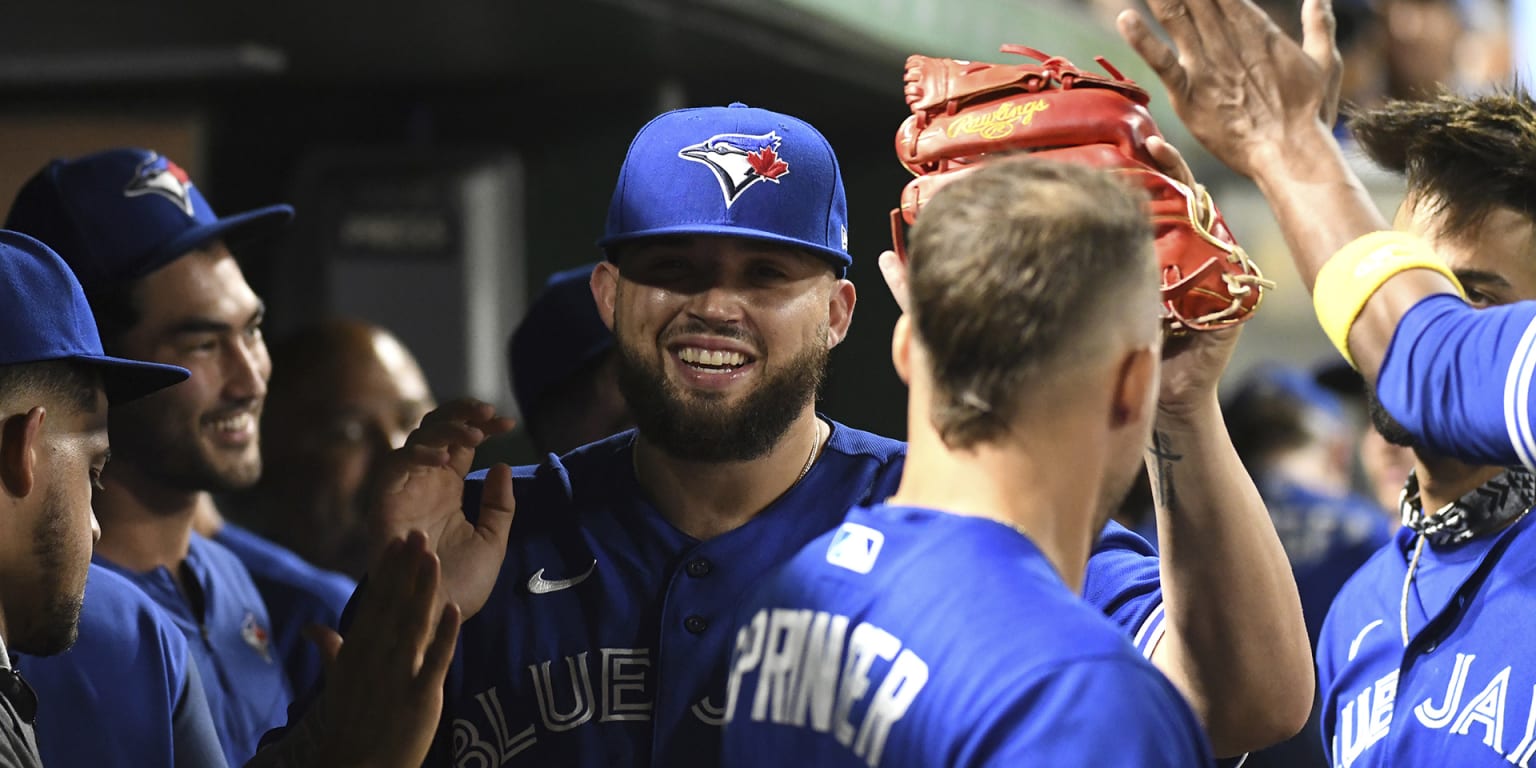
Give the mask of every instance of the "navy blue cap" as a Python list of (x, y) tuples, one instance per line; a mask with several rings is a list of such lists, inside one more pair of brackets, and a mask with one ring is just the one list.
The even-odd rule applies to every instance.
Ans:
[(138, 278), (165, 265), (184, 254), (220, 238), (235, 241), (267, 233), (290, 220), (294, 210), (288, 205), (276, 205), (221, 218), (217, 216), (184, 171), (170, 160), (150, 150), (125, 148), (104, 151), (72, 160), (53, 160), (22, 187), (10, 211), (4, 227), (32, 235), (53, 247), (72, 269), (87, 291)]
[(190, 372), (179, 367), (105, 356), (92, 311), (74, 274), (58, 255), (42, 242), (21, 233), (0, 230), (0, 329), (0, 366), (67, 359), (88, 364), (99, 371), (109, 403), (122, 403), (186, 380)]
[(610, 204), (604, 236), (597, 245), (609, 247), (640, 238), (670, 235), (709, 235), (738, 237), (801, 246), (830, 261), (842, 274), (852, 262), (847, 250), (847, 209), (844, 188), (836, 157), (826, 139), (810, 125), (794, 117), (733, 102), (729, 107), (692, 108), (663, 113), (643, 127), (631, 144)]
[(527, 414), (551, 391), (566, 381), (612, 346), (612, 334), (599, 315), (590, 287), (590, 277), (596, 265), (588, 265), (559, 272), (550, 277), (511, 337), (508, 354), (513, 393), (521, 412)]

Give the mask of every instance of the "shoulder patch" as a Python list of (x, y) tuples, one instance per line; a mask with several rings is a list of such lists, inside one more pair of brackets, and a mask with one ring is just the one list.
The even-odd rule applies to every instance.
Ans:
[(881, 531), (859, 524), (845, 522), (835, 531), (827, 552), (826, 559), (828, 563), (862, 574), (868, 574), (875, 563), (883, 544), (884, 536)]

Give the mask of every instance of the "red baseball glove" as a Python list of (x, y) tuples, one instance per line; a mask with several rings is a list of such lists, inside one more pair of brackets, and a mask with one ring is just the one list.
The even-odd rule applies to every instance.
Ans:
[(1147, 138), (1161, 135), (1146, 107), (1150, 96), (1101, 57), (1095, 59), (1110, 75), (1080, 71), (1070, 62), (1023, 46), (1005, 45), (1001, 51), (1030, 57), (1041, 63), (1002, 65), (913, 55), (907, 59), (905, 94), (912, 113), (895, 135), (898, 159), (915, 177), (903, 191), (900, 208), (891, 211), (894, 249), (904, 260), (903, 224), (913, 224), (923, 204), (942, 187), (1000, 153), (1026, 151), (1043, 158), (1092, 165), (1125, 175), (1148, 192), (1157, 253), (1162, 267), (1162, 299), (1169, 330), (1211, 330), (1244, 322), (1258, 307), (1264, 290), (1274, 288), (1235, 240), (1208, 193), (1199, 185), (1190, 186), (1163, 173), (1147, 150)]

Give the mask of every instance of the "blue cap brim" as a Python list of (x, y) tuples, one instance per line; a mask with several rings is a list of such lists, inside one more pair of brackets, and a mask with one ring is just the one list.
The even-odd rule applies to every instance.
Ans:
[(126, 359), (103, 355), (76, 355), (68, 358), (89, 365), (99, 372), (109, 405), (115, 405), (132, 401), (187, 380), (191, 373), (182, 367)]
[(278, 204), (224, 217), (207, 224), (190, 228), (160, 247), (153, 258), (146, 262), (138, 277), (154, 271), (188, 252), (205, 246), (217, 239), (223, 239), (228, 245), (262, 238), (277, 232), (293, 218), (295, 209), (285, 204)]
[(815, 245), (796, 238), (782, 236), (756, 229), (715, 224), (683, 224), (626, 233), (600, 239), (597, 243), (599, 247), (605, 248), (645, 238), (684, 235), (707, 235), (732, 237), (783, 244), (808, 251), (828, 261), (842, 273), (851, 263), (851, 257), (847, 252)]

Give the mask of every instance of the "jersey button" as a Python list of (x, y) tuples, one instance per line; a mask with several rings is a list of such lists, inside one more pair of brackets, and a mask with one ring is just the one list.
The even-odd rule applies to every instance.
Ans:
[(712, 564), (706, 559), (702, 558), (698, 558), (688, 562), (685, 568), (686, 572), (690, 577), (701, 578), (709, 575), (712, 571)]
[(700, 634), (708, 628), (708, 622), (702, 617), (696, 615), (692, 615), (685, 618), (684, 623), (684, 627), (689, 633), (696, 634)]

